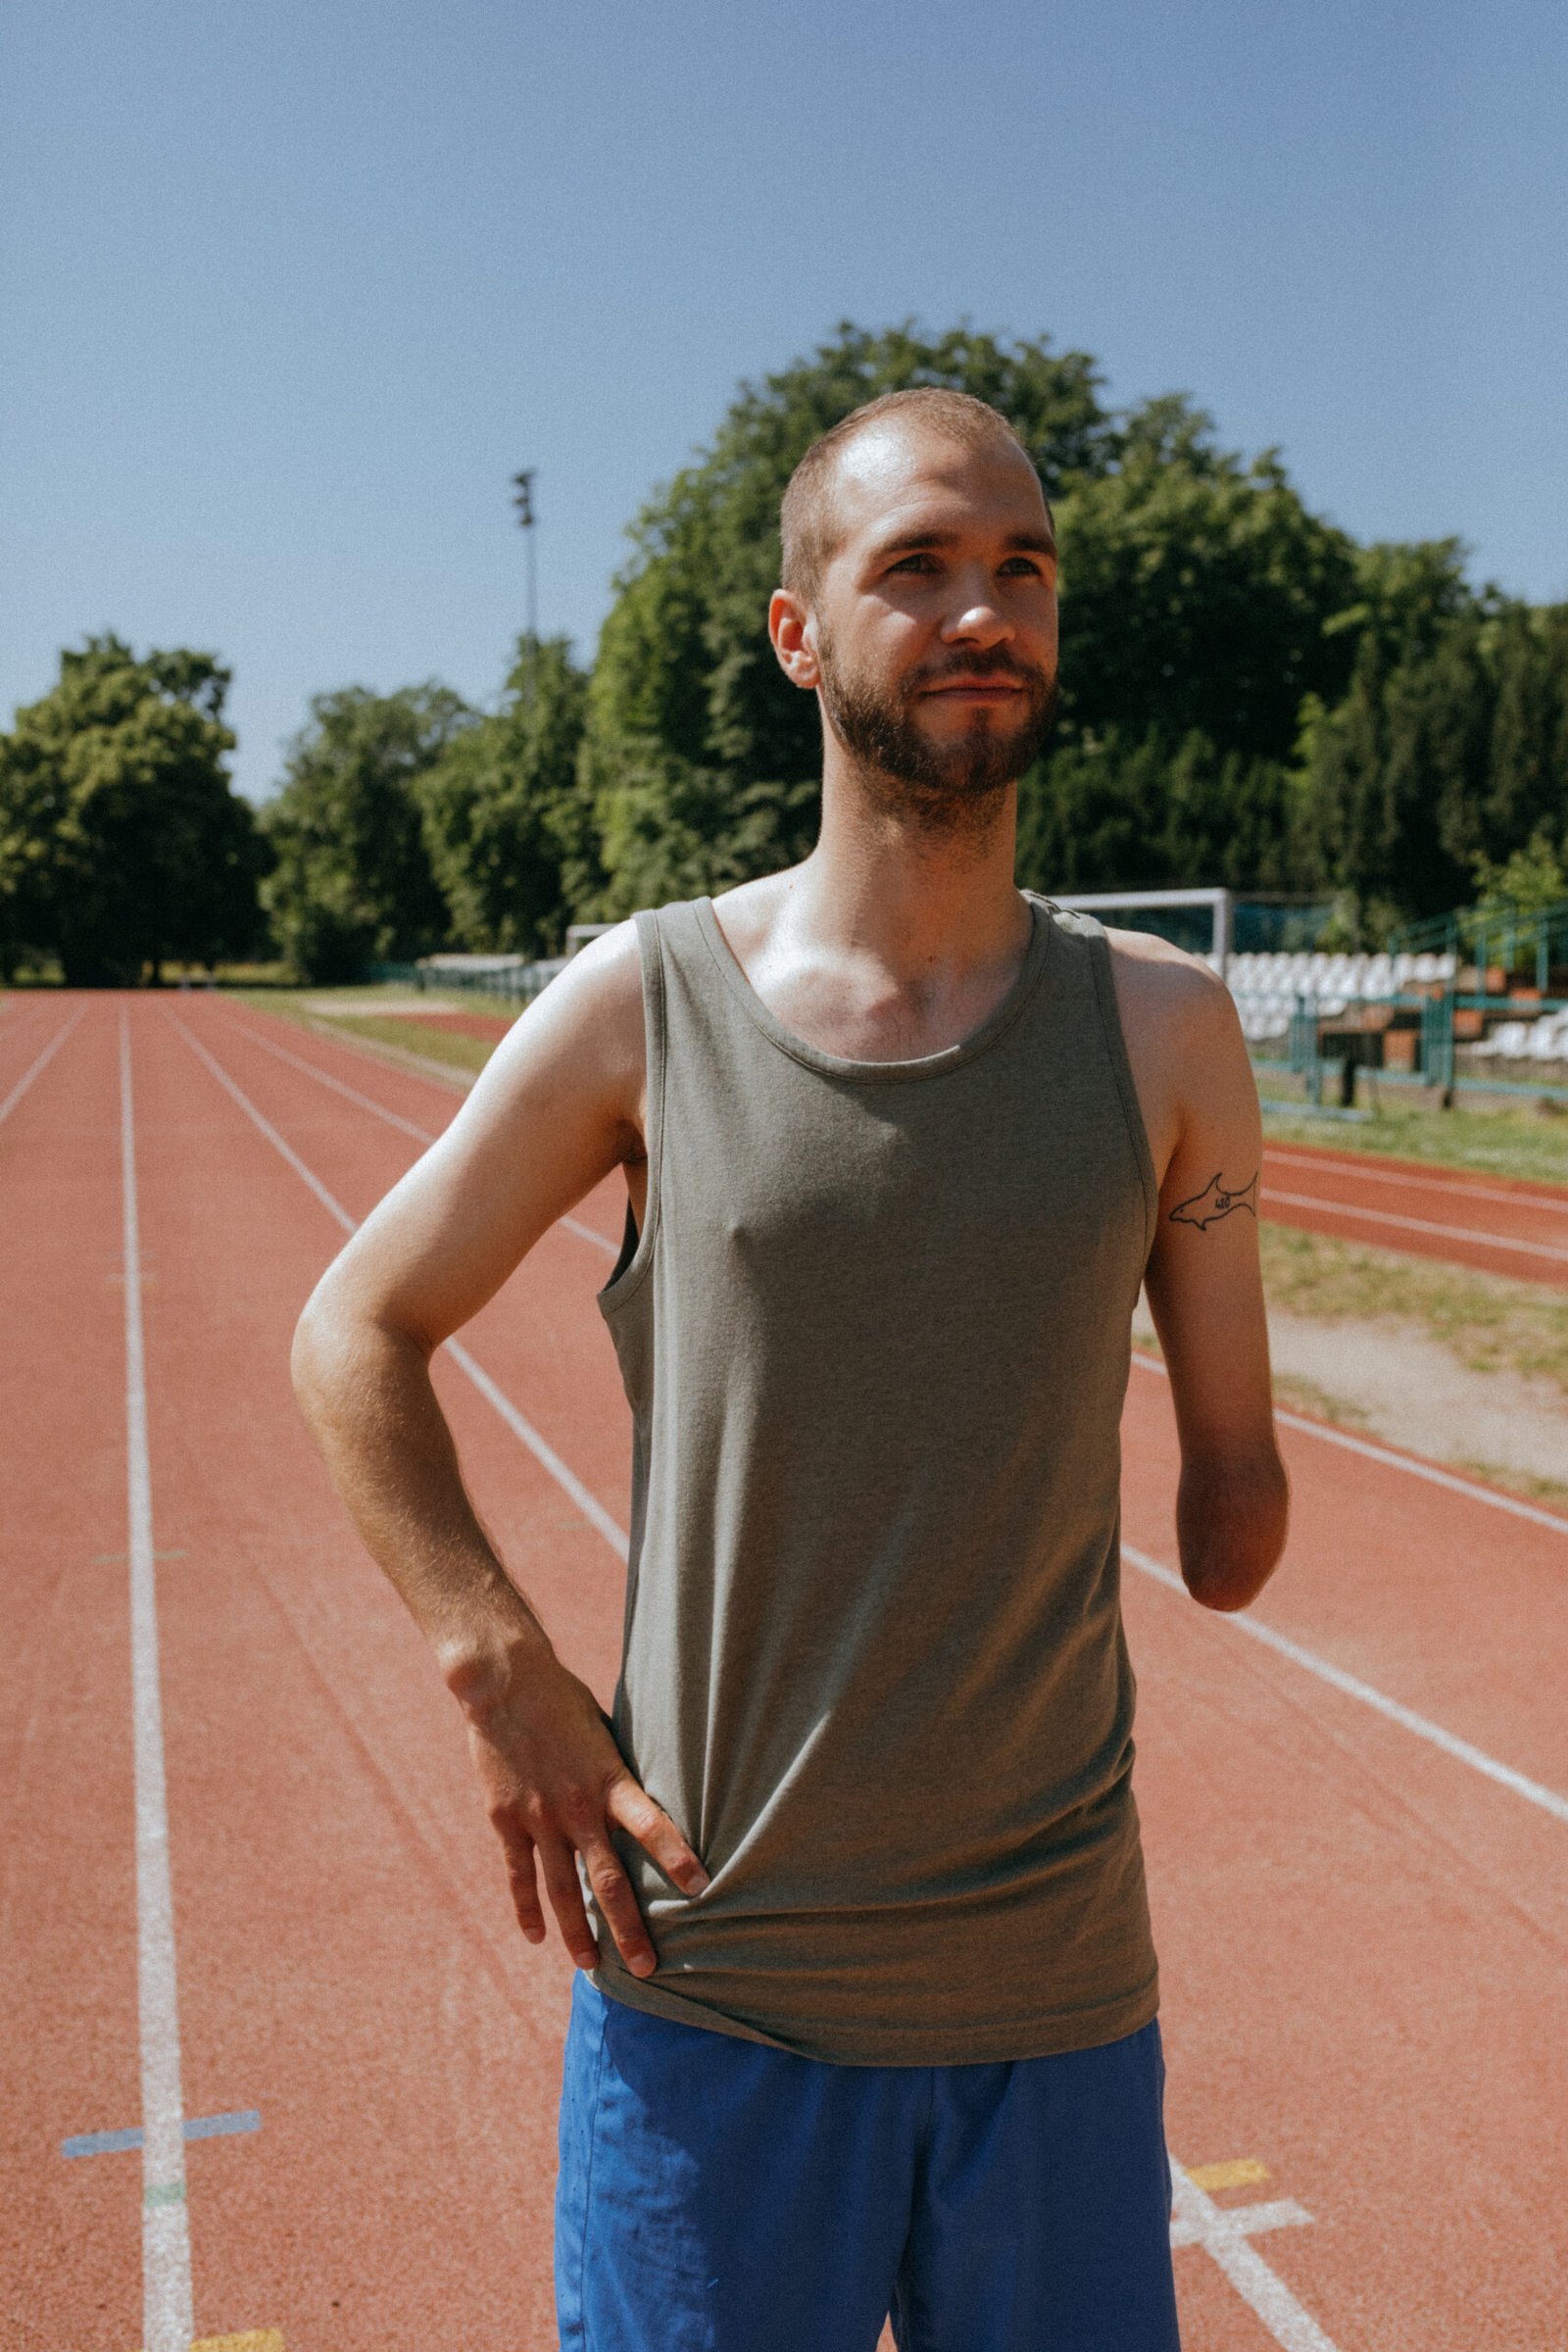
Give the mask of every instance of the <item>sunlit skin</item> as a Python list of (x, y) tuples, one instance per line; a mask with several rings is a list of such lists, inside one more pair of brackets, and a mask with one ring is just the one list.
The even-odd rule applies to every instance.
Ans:
[[(639, 948), (627, 923), (581, 953), (514, 1026), (447, 1131), (375, 1210), (317, 1287), (295, 1339), (295, 1389), (360, 1531), (422, 1628), (466, 1721), (471, 1755), (525, 1937), (544, 1938), (547, 1903), (574, 1961), (592, 1968), (598, 1956), (578, 1886), (578, 1857), (627, 1968), (646, 1976), (658, 1960), (610, 1833), (630, 1834), (688, 1893), (705, 1884), (700, 1857), (627, 1770), (594, 1695), (560, 1656), (473, 1513), (428, 1372), (431, 1353), (492, 1297), (550, 1226), (618, 1167), (640, 1223), (645, 1203), (646, 1063)], [(1040, 485), (1021, 451), (969, 449), (903, 423), (863, 433), (841, 455), (833, 553), (811, 599), (778, 592), (769, 626), (784, 673), (823, 707), (823, 805), (819, 842), (802, 865), (723, 894), (714, 912), (747, 978), (780, 1022), (823, 1051), (857, 1059), (911, 1059), (958, 1043), (981, 1025), (1016, 979), (1033, 919), (1013, 881), (1015, 790), (1010, 779), (974, 784), (973, 769), (1022, 740), (1056, 663), (1054, 561)], [(1284, 1544), (1287, 1494), (1274, 1436), (1255, 1218), (1172, 1219), (1211, 1185), (1239, 1198), (1260, 1165), (1261, 1120), (1231, 997), (1206, 966), (1145, 934), (1110, 933), (1113, 979), (1136, 1092), (1161, 1196), (1146, 1287), (1169, 1370), (1183, 1457), (1177, 1528), (1183, 1573), (1195, 1598), (1214, 1609), (1244, 1608), (1263, 1586)], [(833, 679), (897, 716), (940, 782), (913, 787), (855, 756), (836, 727), (824, 689), (824, 648)]]

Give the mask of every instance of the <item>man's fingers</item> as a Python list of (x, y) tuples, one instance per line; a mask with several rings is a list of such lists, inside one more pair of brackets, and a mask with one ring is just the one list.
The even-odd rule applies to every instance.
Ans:
[(651, 1974), (658, 1963), (634, 1893), (609, 1841), (596, 1840), (583, 1846), (584, 1864), (595, 1903), (610, 1929), (624, 1963), (637, 1977)]
[(563, 1839), (553, 1839), (539, 1844), (539, 1856), (544, 1876), (546, 1890), (567, 1950), (577, 1966), (590, 1970), (598, 1964), (598, 1949), (584, 1910), (573, 1848)]
[(698, 1857), (674, 1824), (628, 1772), (617, 1775), (607, 1791), (606, 1810), (609, 1818), (633, 1836), (664, 1873), (683, 1891), (694, 1896), (705, 1890), (710, 1879)]
[(502, 1833), (510, 1889), (518, 1923), (525, 1939), (533, 1943), (543, 1942), (547, 1932), (539, 1899), (532, 1840), (523, 1833), (507, 1830)]

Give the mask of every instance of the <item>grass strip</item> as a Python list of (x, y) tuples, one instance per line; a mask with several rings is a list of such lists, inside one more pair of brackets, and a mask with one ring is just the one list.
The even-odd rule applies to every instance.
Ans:
[[(1568, 1114), (1527, 1106), (1484, 1110), (1460, 1104), (1446, 1110), (1396, 1102), (1384, 1095), (1367, 1119), (1341, 1120), (1271, 1110), (1265, 1124), (1265, 1142), (1298, 1143), (1348, 1152), (1356, 1152), (1500, 1176), (1508, 1176), (1568, 1186)], [(1275, 1071), (1254, 1066), (1261, 1096), (1272, 1104), (1296, 1101), (1298, 1096)], [(1359, 1100), (1366, 1105), (1370, 1094), (1363, 1077)]]
[(475, 1073), (484, 1067), (497, 1042), (433, 1028), (394, 1016), (354, 1015), (350, 1018), (334, 1018), (329, 1014), (318, 1012), (304, 1016), (309, 1026), (318, 1030), (329, 1030), (349, 1043), (365, 1041), (390, 1046), (422, 1059), (433, 1060)]
[[(289, 1018), (318, 1033), (328, 1032), (350, 1044), (360, 1042), (385, 1046), (413, 1059), (434, 1062), (474, 1075), (485, 1066), (496, 1042), (429, 1026), (392, 1011), (376, 1012), (377, 1002), (408, 1003), (409, 990), (391, 983), (381, 987), (328, 990), (311, 988), (235, 991), (245, 1004)], [(514, 1017), (517, 1009), (514, 1002), (466, 991), (461, 997), (426, 992), (419, 1008), (434, 1011), (476, 1011)]]
[(1532, 1285), (1265, 1221), (1258, 1226), (1265, 1291), (1271, 1305), (1318, 1321), (1402, 1323), (1422, 1329), (1468, 1368), (1484, 1372), (1500, 1369), (1549, 1379), (1568, 1395), (1568, 1297)]

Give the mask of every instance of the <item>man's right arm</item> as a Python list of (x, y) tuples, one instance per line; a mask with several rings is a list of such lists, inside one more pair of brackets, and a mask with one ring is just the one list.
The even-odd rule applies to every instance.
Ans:
[(1147, 1293), (1169, 1374), (1182, 1452), (1176, 1523), (1182, 1574), (1196, 1599), (1218, 1610), (1244, 1609), (1256, 1596), (1281, 1555), (1288, 1526), (1288, 1485), (1276, 1443), (1258, 1243), (1257, 1191), (1261, 1165), (1261, 1118), (1247, 1048), (1229, 992), (1205, 965), (1155, 939), (1113, 933), (1114, 967), (1123, 1026), (1159, 1191), (1158, 1220), (1146, 1274)]
[(466, 1718), (471, 1753), (503, 1847), (518, 1923), (531, 1942), (546, 1935), (536, 1870), (574, 1961), (591, 1968), (598, 1957), (579, 1892), (577, 1855), (626, 1965), (643, 1976), (657, 1964), (645, 1926), (611, 1840), (612, 1828), (627, 1830), (685, 1892), (700, 1892), (707, 1876), (682, 1835), (631, 1777), (591, 1691), (557, 1659), (541, 1624), (489, 1543), (464, 1488), (455, 1447), (428, 1375), (433, 1350), (480, 1308), (548, 1228), (616, 1166), (641, 1157), (645, 1078), (639, 953), (629, 924), (584, 952), (509, 1031), (451, 1126), (377, 1207), (320, 1280), (298, 1324), (293, 1364), (296, 1393), (358, 1529), (422, 1629)]

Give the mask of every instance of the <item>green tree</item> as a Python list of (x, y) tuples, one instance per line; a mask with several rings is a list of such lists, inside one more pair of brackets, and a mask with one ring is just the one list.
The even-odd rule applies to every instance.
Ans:
[(462, 948), (540, 956), (558, 953), (572, 909), (593, 896), (601, 880), (596, 824), (576, 775), (589, 685), (573, 662), (565, 638), (535, 645), (522, 638), (500, 710), (456, 733), (415, 784), (430, 864), (448, 910), (450, 937)]
[(1303, 870), (1361, 908), (1368, 934), (1397, 916), (1436, 914), (1468, 899), (1474, 876), (1494, 874), (1514, 856), (1568, 834), (1568, 608), (1534, 610), (1492, 593), (1454, 598), (1447, 609), (1398, 628), (1372, 614), (1360, 627), (1350, 686), (1334, 706), (1309, 696), (1303, 706), (1298, 779)]
[(1568, 606), (1534, 610), (1520, 603), (1507, 603), (1497, 611), (1487, 638), (1494, 691), (1488, 784), (1482, 819), (1481, 854), (1502, 858), (1523, 848), (1540, 833), (1568, 833)]
[(1295, 791), (1287, 763), (1221, 752), (1197, 728), (1173, 747), (1156, 727), (1137, 740), (1113, 728), (1102, 735), (1069, 739), (1020, 782), (1017, 872), (1021, 883), (1046, 891), (1176, 887), (1200, 882), (1243, 889), (1288, 890), (1296, 879)]
[(1152, 728), (1173, 750), (1196, 729), (1223, 754), (1281, 760), (1292, 753), (1303, 695), (1343, 692), (1350, 657), (1325, 628), (1356, 593), (1355, 550), (1347, 536), (1309, 514), (1272, 452), (1250, 464), (1214, 448), (1209, 420), (1180, 397), (1145, 403), (1127, 418), (1116, 465), (1068, 486), (1055, 511), (1060, 549), (1062, 741), (1111, 728), (1139, 742)]
[(448, 912), (430, 865), (416, 786), (477, 715), (451, 689), (432, 681), (382, 696), (355, 686), (316, 697), (310, 721), (288, 748), (283, 786), (262, 811), (262, 824), (276, 861), (262, 890), (278, 949), (291, 967), (313, 981), (358, 979), (370, 961), (410, 959), (442, 945), (448, 928)]
[(1062, 744), (1020, 782), (1017, 869), (1019, 882), (1051, 894), (1119, 887), (1159, 889), (1170, 882), (1163, 841), (1165, 786), (1170, 754), (1156, 730), (1130, 741), (1113, 728), (1100, 736), (1080, 737)]
[[(1098, 368), (1085, 353), (1054, 353), (1047, 338), (1008, 344), (966, 330), (925, 339), (907, 327), (877, 335), (850, 325), (808, 359), (740, 392), (709, 449), (651, 502), (633, 529), (634, 551), (604, 631), (590, 697), (582, 771), (604, 827), (605, 911), (725, 882), (804, 854), (813, 837), (820, 752), (815, 707), (782, 679), (765, 638), (765, 608), (778, 571), (777, 507), (790, 471), (811, 439), (860, 402), (908, 383), (952, 384), (993, 402), (1019, 429), (1055, 510), (1062, 553), (1062, 719), (1057, 745), (1026, 789), (1028, 862), (1044, 882), (1096, 869), (1096, 880), (1127, 881), (1128, 864), (1191, 881), (1190, 858), (1287, 881), (1294, 798), (1286, 776), (1304, 694), (1337, 702), (1349, 679), (1355, 637), (1330, 625), (1360, 598), (1416, 601), (1412, 584), (1362, 579), (1353, 543), (1308, 512), (1271, 452), (1250, 465), (1216, 447), (1209, 419), (1180, 395), (1148, 402), (1119, 418), (1102, 405)], [(1446, 591), (1440, 561), (1418, 573), (1424, 594)], [(1248, 803), (1240, 825), (1216, 812), (1231, 791)]]
[(1047, 338), (1006, 344), (964, 328), (930, 339), (908, 325), (875, 334), (847, 323), (811, 357), (739, 392), (709, 449), (653, 499), (632, 527), (633, 552), (604, 628), (590, 693), (582, 773), (603, 826), (606, 879), (600, 902), (607, 912), (727, 882), (805, 854), (814, 836), (821, 747), (814, 703), (783, 680), (766, 640), (766, 607), (779, 567), (778, 506), (791, 471), (810, 441), (857, 406), (887, 391), (924, 383), (964, 389), (995, 404), (1019, 430), (1051, 494), (1115, 461), (1119, 434), (1100, 400), (1097, 368), (1085, 353), (1054, 353)]
[(1434, 656), (1454, 621), (1473, 613), (1477, 601), (1464, 576), (1466, 549), (1456, 537), (1425, 542), (1377, 542), (1354, 551), (1355, 582), (1353, 601), (1327, 621), (1325, 631), (1330, 638), (1348, 637), (1353, 644), (1372, 634), (1383, 665)]
[(1489, 911), (1515, 911), (1529, 916), (1568, 903), (1568, 825), (1555, 841), (1549, 827), (1542, 825), (1527, 844), (1499, 864), (1480, 856), (1476, 860), (1477, 906)]
[(186, 650), (151, 651), (143, 657), (110, 634), (62, 655), (59, 684), (40, 701), (18, 711), (11, 734), (0, 737), (0, 951), (9, 969), (24, 949), (58, 953), (67, 981), (75, 985), (131, 985), (169, 959), (208, 962), (251, 950), (261, 931), (256, 887), (266, 857), (249, 805), (233, 793), (224, 760), (235, 740), (221, 718), (230, 675), (213, 656)]

